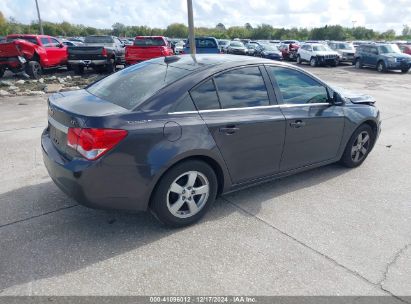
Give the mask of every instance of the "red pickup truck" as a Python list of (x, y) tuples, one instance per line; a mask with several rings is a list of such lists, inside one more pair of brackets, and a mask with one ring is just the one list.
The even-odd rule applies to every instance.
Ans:
[(154, 58), (173, 55), (173, 52), (170, 45), (166, 39), (162, 36), (136, 36), (133, 45), (126, 46), (125, 53), (125, 57), (126, 65), (131, 65), (142, 61), (147, 60)]
[(54, 37), (43, 35), (17, 34), (7, 35), (5, 43), (0, 43), (0, 78), (4, 75), (5, 70), (8, 69), (14, 73), (25, 71), (30, 77), (36, 79), (40, 77), (43, 69), (53, 68), (65, 65), (67, 64), (67, 47)]

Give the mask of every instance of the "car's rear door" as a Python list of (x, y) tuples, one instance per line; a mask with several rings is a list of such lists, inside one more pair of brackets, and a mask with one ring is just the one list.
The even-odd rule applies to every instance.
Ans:
[(265, 85), (269, 80), (265, 70), (257, 66), (247, 66), (223, 72), (195, 87), (190, 93), (202, 118), (206, 123), (228, 167), (232, 180), (235, 184), (271, 175), (279, 171), (280, 161), (283, 147), (285, 131), (285, 119), (274, 99), (274, 91)]
[(329, 160), (337, 156), (340, 146), (344, 128), (344, 108), (330, 104), (329, 97), (326, 86), (310, 76), (296, 69), (285, 67), (272, 66), (268, 65), (266, 69), (271, 78), (280, 104), (281, 109), (286, 119), (286, 135), (283, 154), (280, 169), (282, 171), (286, 171)]

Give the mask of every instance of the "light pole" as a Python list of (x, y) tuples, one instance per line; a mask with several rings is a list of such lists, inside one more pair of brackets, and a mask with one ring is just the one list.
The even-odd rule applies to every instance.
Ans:
[(192, 0), (187, 0), (188, 18), (189, 35), (190, 53), (195, 56), (196, 52), (195, 36), (194, 29), (193, 10)]
[(358, 22), (354, 20), (352, 22), (352, 27), (354, 28), (356, 23)]
[(41, 35), (44, 35), (44, 33), (41, 19), (39, 7), (38, 2), (38, 0), (35, 0), (36, 4), (37, 12), (39, 21), (40, 31)]

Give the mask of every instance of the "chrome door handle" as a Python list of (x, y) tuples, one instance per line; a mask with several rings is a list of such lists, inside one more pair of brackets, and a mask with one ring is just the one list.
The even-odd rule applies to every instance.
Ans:
[(294, 128), (300, 128), (305, 126), (306, 124), (306, 123), (300, 120), (296, 120), (295, 122), (290, 123), (290, 126)]

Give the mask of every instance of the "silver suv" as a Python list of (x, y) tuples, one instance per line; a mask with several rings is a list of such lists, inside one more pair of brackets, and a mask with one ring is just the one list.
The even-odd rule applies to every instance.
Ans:
[(339, 62), (352, 63), (354, 58), (355, 50), (354, 46), (352, 43), (340, 41), (330, 41), (329, 43), (328, 41), (328, 46), (339, 54)]

